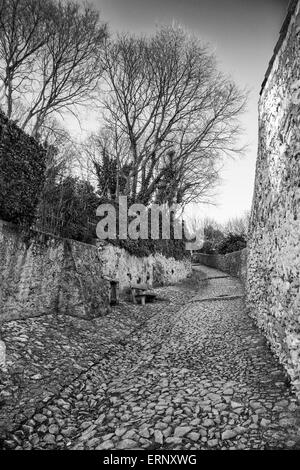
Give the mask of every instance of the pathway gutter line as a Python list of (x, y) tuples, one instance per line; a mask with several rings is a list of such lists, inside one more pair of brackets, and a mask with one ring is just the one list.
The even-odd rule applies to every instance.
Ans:
[(240, 298), (244, 298), (244, 295), (236, 295), (234, 296), (228, 296), (212, 297), (200, 299), (193, 299), (186, 303), (192, 303), (210, 301), (228, 300), (232, 300)]

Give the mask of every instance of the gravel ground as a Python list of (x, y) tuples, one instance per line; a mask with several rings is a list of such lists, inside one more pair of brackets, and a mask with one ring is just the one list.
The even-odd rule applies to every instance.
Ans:
[[(246, 313), (241, 285), (239, 281), (215, 270), (201, 266), (195, 269), (193, 278), (179, 285), (160, 289), (159, 294), (166, 300), (145, 307), (122, 304), (106, 317), (86, 323), (69, 317), (38, 318), (12, 322), (2, 325), (2, 337), (10, 346), (10, 369), (16, 362), (25, 366), (24, 381), (15, 394), (22, 400), (7, 395), (1, 415), (10, 416), (13, 427), (3, 440), (3, 447), (10, 449), (192, 449), (300, 449), (300, 409), (282, 368), (270, 351), (263, 337)], [(11, 374), (7, 373), (3, 389), (8, 395), (11, 391)], [(19, 345), (20, 337), (25, 339), (17, 349), (7, 342), (16, 335), (15, 343)], [(32, 372), (42, 377), (32, 380)], [(28, 355), (28, 346), (33, 352), (34, 357)], [(51, 341), (47, 339), (51, 331)]]

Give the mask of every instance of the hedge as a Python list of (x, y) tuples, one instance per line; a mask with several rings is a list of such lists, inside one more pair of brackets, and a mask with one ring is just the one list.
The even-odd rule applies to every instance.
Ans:
[(138, 257), (146, 257), (153, 254), (159, 253), (163, 255), (167, 258), (173, 257), (177, 260), (182, 260), (187, 258), (190, 256), (188, 251), (186, 251), (185, 246), (185, 240), (173, 240), (175, 239), (167, 240), (160, 239), (158, 240), (145, 240), (141, 239), (137, 240), (129, 240), (131, 239), (123, 240), (117, 239), (115, 240), (108, 240), (109, 243), (120, 247), (124, 249), (129, 252), (129, 253)]
[(34, 219), (39, 196), (41, 192), (45, 179), (46, 155), (46, 151), (36, 140), (25, 133), (13, 122), (8, 119), (0, 110), (0, 218), (25, 227), (30, 227)]

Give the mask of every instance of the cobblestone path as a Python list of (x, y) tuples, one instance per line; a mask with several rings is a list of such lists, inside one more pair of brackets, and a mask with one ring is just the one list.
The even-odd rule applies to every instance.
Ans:
[(245, 311), (242, 288), (239, 281), (215, 270), (201, 266), (194, 270), (206, 275), (206, 279), (199, 280), (197, 286), (185, 284), (165, 289), (171, 300), (150, 306), (136, 307), (140, 313), (148, 311), (140, 324), (121, 340), (115, 341), (113, 348), (68, 385), (53, 399), (44, 404), (37, 412), (6, 439), (3, 447), (21, 449), (195, 449), (287, 449), (300, 448), (299, 421), (299, 407), (281, 367), (270, 351), (263, 337)]

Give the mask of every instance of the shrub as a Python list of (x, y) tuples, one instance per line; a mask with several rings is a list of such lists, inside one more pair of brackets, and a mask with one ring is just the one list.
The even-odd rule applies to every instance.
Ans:
[(215, 252), (215, 250), (212, 242), (207, 240), (207, 241), (204, 242), (202, 248), (198, 250), (200, 253), (209, 254), (214, 254)]
[(218, 253), (221, 254), (231, 253), (232, 252), (241, 250), (247, 246), (247, 242), (245, 237), (242, 235), (237, 234), (229, 233), (222, 242), (218, 245), (217, 250)]
[[(152, 254), (160, 253), (166, 257), (172, 257), (178, 260), (186, 259), (189, 255), (189, 253), (185, 248), (185, 239), (174, 239), (174, 234), (173, 225), (171, 221), (170, 234), (170, 239), (152, 239), (151, 236), (150, 211), (148, 214), (148, 229), (149, 239), (143, 240), (145, 239), (131, 240), (132, 239), (122, 240), (118, 239), (114, 240), (109, 240), (109, 242), (127, 250), (130, 254), (141, 257), (148, 256)], [(160, 221), (160, 236), (162, 236), (161, 219)], [(133, 218), (129, 217), (128, 224)]]
[[(190, 256), (189, 252), (185, 249), (186, 240), (182, 239), (175, 239), (172, 219), (170, 222), (170, 239), (162, 239), (164, 238), (154, 239), (151, 238), (151, 222), (150, 209), (148, 212), (148, 239), (141, 239), (133, 240), (128, 238), (125, 240), (118, 238), (119, 229), (118, 224), (119, 226), (118, 216), (119, 214), (118, 203), (110, 200), (103, 200), (102, 203), (109, 203), (115, 205), (117, 230), (116, 229), (117, 239), (108, 239), (107, 242), (124, 249), (133, 255), (140, 257), (146, 257), (152, 254), (160, 253), (166, 257), (172, 257), (178, 260), (185, 259)], [(160, 218), (159, 226), (160, 228), (160, 238), (162, 235), (162, 219)], [(128, 227), (130, 222), (136, 218), (133, 216), (128, 216)], [(98, 218), (96, 224), (101, 220)]]
[(43, 187), (45, 175), (45, 170), (46, 150), (31, 137), (26, 134), (4, 115), (0, 109), (0, 218), (17, 224), (29, 228), (34, 220), (36, 208), (39, 196)]
[(109, 240), (108, 239), (109, 243), (124, 249), (129, 252), (129, 253), (138, 257), (146, 257), (152, 254), (160, 253), (166, 257), (172, 257), (178, 260), (186, 259), (190, 255), (185, 249), (185, 242), (182, 240), (151, 240), (153, 239), (143, 240), (144, 239), (134, 240), (128, 239), (126, 240), (116, 239), (114, 240)]
[[(99, 204), (109, 203), (113, 204), (115, 202), (98, 197), (92, 185), (87, 181), (68, 176), (59, 183), (53, 182), (43, 193), (43, 197), (38, 212), (38, 219), (36, 225), (37, 229), (49, 232), (61, 236), (89, 243), (93, 243), (96, 237), (96, 226), (100, 219), (96, 217), (96, 210)], [(140, 257), (146, 257), (152, 254), (160, 253), (167, 257), (173, 257), (178, 260), (185, 259), (189, 254), (185, 248), (185, 240), (172, 239), (172, 225), (171, 227), (171, 240), (160, 239), (156, 240), (150, 238), (147, 240), (140, 239), (136, 240), (128, 239), (124, 240), (119, 238), (106, 240), (110, 243), (124, 249), (133, 255)], [(117, 227), (118, 234), (118, 208), (116, 203)], [(151, 232), (149, 223), (149, 234)], [(129, 223), (132, 218), (129, 217)]]
[(96, 210), (99, 204), (99, 198), (95, 193), (92, 185), (87, 181), (72, 176), (68, 176), (58, 183), (54, 183), (47, 188), (43, 193), (43, 197), (38, 209), (38, 216), (35, 228), (45, 231), (64, 237), (87, 243), (92, 243), (96, 236), (94, 221)]

